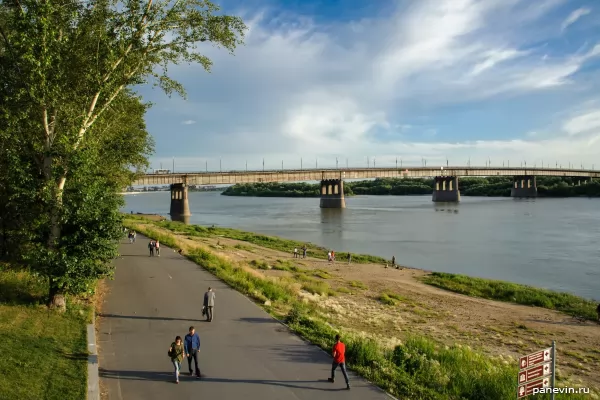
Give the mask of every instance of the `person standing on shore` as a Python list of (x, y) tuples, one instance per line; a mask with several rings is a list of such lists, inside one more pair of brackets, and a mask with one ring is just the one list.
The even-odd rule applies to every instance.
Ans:
[(294, 249), (294, 258), (299, 258), (298, 249), (296, 246)]
[(395, 267), (396, 265), (396, 260), (394, 255), (392, 258), (391, 264), (392, 262), (392, 267)]
[(351, 254), (352, 253), (348, 252), (347, 259), (349, 265), (351, 262), (351, 260), (352, 256), (351, 258)]
[(307, 255), (307, 247), (305, 244), (303, 247), (303, 258), (305, 259)]
[(332, 383), (336, 382), (335, 381), (335, 371), (339, 365), (345, 380), (348, 391), (350, 388), (349, 380), (346, 368), (345, 359), (345, 344), (342, 342), (339, 333), (335, 337), (336, 342), (334, 345), (332, 350), (333, 360), (331, 372), (331, 377), (327, 380)]
[(206, 315), (206, 319), (208, 322), (212, 322), (213, 318), (213, 313), (215, 298), (215, 293), (210, 286), (205, 294), (203, 303)]
[(176, 336), (175, 341), (171, 345), (169, 349), (168, 354), (174, 367), (175, 377), (175, 383), (179, 384), (179, 378), (181, 367), (181, 363), (183, 359), (185, 351), (183, 346), (181, 336)]
[(160, 245), (158, 240), (156, 240), (155, 243), (155, 251), (157, 256), (160, 257)]
[(198, 361), (198, 354), (200, 350), (200, 339), (193, 326), (189, 326), (189, 333), (185, 336), (184, 347), (185, 353), (187, 357), (190, 377), (194, 372), (192, 368), (192, 359), (194, 360), (195, 372), (196, 377), (200, 379), (200, 371)]
[(332, 256), (331, 251), (329, 251), (327, 257), (328, 255), (328, 262), (331, 262), (332, 260)]

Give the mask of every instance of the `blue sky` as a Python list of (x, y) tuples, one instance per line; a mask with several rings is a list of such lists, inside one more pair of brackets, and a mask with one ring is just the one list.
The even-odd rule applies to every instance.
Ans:
[(167, 97), (158, 90), (143, 86), (139, 92), (154, 105), (147, 115), (147, 125), (156, 142), (156, 152), (151, 160), (153, 168), (171, 168), (174, 156), (177, 170), (211, 170), (226, 169), (261, 168), (263, 157), (267, 168), (299, 168), (301, 157), (306, 165), (335, 166), (335, 159), (357, 166), (366, 165), (366, 157), (376, 158), (378, 166), (393, 165), (397, 156), (407, 165), (419, 166), (424, 158), (428, 165), (464, 165), (469, 158), (472, 164), (484, 165), (489, 158), (493, 165), (512, 164), (577, 164), (600, 169), (600, 3), (594, 0), (364, 0), (217, 0), (226, 12), (242, 16), (249, 28), (245, 41), (234, 56), (204, 43), (200, 48), (214, 63), (211, 74), (196, 65), (180, 65), (169, 69), (173, 77), (185, 85), (189, 98)]

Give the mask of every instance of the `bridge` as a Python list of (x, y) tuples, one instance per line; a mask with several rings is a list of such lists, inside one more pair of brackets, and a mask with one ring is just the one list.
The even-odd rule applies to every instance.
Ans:
[(436, 202), (460, 202), (459, 177), (475, 177), (512, 176), (514, 181), (510, 196), (518, 198), (529, 198), (537, 196), (536, 176), (574, 177), (577, 185), (600, 177), (600, 171), (584, 169), (507, 167), (439, 167), (373, 168), (311, 169), (267, 170), (255, 171), (193, 172), (146, 174), (137, 178), (131, 185), (171, 185), (171, 201), (170, 214), (173, 219), (187, 222), (190, 214), (187, 185), (209, 185), (272, 182), (321, 181), (320, 208), (345, 208), (343, 179), (401, 178), (434, 178), (434, 184), (432, 200)]

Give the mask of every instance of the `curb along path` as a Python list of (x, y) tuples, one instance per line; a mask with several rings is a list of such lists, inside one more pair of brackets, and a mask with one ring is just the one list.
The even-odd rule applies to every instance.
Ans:
[(87, 377), (87, 400), (100, 400), (99, 379), (98, 354), (97, 352), (95, 328), (95, 313), (94, 311), (92, 323), (87, 325), (87, 344), (88, 350)]

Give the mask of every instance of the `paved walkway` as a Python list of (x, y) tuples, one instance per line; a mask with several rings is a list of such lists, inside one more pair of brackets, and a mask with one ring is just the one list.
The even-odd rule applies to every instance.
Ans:
[[(307, 344), (294, 335), (249, 300), (171, 249), (163, 247), (161, 257), (149, 257), (147, 249), (148, 239), (139, 234), (135, 245), (123, 241), (120, 250), (122, 255), (116, 262), (116, 276), (108, 285), (109, 290), (99, 317), (98, 345), (101, 382), (110, 400), (132, 399), (193, 399), (204, 398), (221, 399), (278, 400), (285, 399), (324, 400), (347, 399), (352, 400), (389, 399), (388, 395), (350, 373), (352, 389), (347, 391), (339, 369), (334, 384), (326, 382), (332, 359), (315, 346)], [(173, 384), (172, 366), (166, 352), (176, 335), (185, 336), (190, 325), (194, 325), (201, 339), (200, 367), (204, 378), (200, 380), (184, 375), (179, 385)], [(202, 298), (209, 285), (216, 291), (214, 319), (212, 323), (205, 322), (201, 314)], [(183, 371), (187, 373), (187, 361), (183, 360)]]

